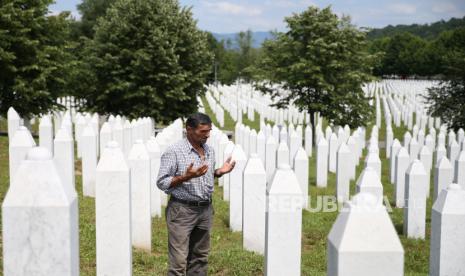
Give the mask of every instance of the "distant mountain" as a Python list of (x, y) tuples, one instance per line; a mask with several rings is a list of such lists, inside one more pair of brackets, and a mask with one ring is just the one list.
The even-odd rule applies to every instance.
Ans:
[(450, 20), (446, 21), (443, 20), (429, 24), (396, 25), (396, 26), (389, 25), (383, 28), (373, 29), (368, 32), (367, 37), (370, 40), (383, 37), (388, 37), (393, 36), (398, 33), (407, 32), (421, 37), (425, 39), (433, 39), (438, 36), (441, 32), (449, 30), (453, 30), (461, 27), (465, 27), (465, 16), (462, 18), (451, 18)]
[[(272, 32), (252, 32), (253, 36), (253, 42), (252, 46), (255, 48), (259, 48), (266, 39), (270, 39), (273, 37), (271, 33)], [(237, 48), (236, 39), (236, 35), (237, 37), (238, 33), (212, 33), (215, 38), (219, 41), (224, 40), (224, 41), (231, 40), (232, 44), (232, 48)]]

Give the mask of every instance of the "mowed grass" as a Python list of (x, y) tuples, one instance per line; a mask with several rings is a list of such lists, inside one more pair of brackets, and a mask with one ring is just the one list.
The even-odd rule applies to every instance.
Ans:
[[(229, 204), (221, 199), (223, 191), (221, 187), (216, 186), (214, 194), (214, 206), (215, 210), (214, 223), (211, 238), (211, 248), (209, 260), (209, 275), (263, 275), (264, 257), (244, 250), (242, 246), (242, 233), (232, 233), (229, 229)], [(302, 275), (326, 275), (326, 258), (327, 236), (338, 214), (337, 212), (312, 212), (304, 211), (302, 229), (302, 256), (301, 261)], [(394, 187), (389, 180), (389, 162), (385, 157), (385, 150), (380, 148), (380, 157), (382, 161), (382, 180), (385, 195), (389, 198), (388, 204), (392, 207), (393, 211), (390, 215), (398, 233), (405, 251), (405, 275), (426, 275), (428, 271), (429, 259), (430, 217), (432, 201), (428, 198), (427, 209), (426, 240), (407, 239), (402, 233), (403, 217), (403, 210), (394, 208)], [(80, 167), (80, 161), (76, 160), (76, 187), (79, 198), (80, 256), (80, 275), (96, 275), (95, 224), (95, 202), (93, 198), (83, 197)], [(152, 253), (148, 253), (133, 249), (133, 275), (165, 275), (168, 267), (167, 252), (167, 233), (164, 217), (152, 219)], [(311, 208), (316, 208), (318, 196), (335, 194), (336, 179), (333, 173), (328, 173), (328, 186), (324, 188), (317, 188), (315, 176), (316, 162), (314, 156), (309, 159), (309, 192)], [(8, 142), (7, 137), (0, 137), (0, 196), (2, 203), (9, 185), (8, 170)], [(233, 131), (235, 124), (228, 112), (225, 112), (225, 125), (223, 129)], [(244, 117), (243, 122), (255, 129), (259, 130), (259, 117), (256, 113), (253, 124)], [(208, 105), (207, 101), (202, 99), (206, 110), (217, 126), (216, 119)], [(394, 128), (395, 137), (402, 139), (405, 128)], [(364, 155), (357, 168), (357, 178), (363, 169), (363, 161), (367, 151), (364, 151)], [(384, 140), (385, 130), (383, 119), (379, 135), (380, 141)], [(351, 195), (355, 194), (355, 181), (350, 182)], [(0, 123), (3, 132), (6, 125), (3, 119)], [(372, 128), (367, 127), (367, 139)]]

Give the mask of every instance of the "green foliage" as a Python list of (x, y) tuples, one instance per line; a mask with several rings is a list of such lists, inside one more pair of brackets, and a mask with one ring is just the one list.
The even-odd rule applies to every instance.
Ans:
[(392, 37), (398, 34), (407, 32), (416, 36), (426, 39), (434, 39), (441, 33), (445, 31), (453, 30), (458, 28), (465, 27), (465, 17), (461, 18), (452, 18), (447, 21), (442, 20), (431, 24), (420, 24), (388, 26), (380, 29), (374, 29), (370, 30), (367, 34), (367, 39), (372, 40), (387, 37)]
[(83, 55), (84, 60), (82, 72), (92, 71), (87, 80), (93, 84), (87, 91), (80, 91), (80, 96), (86, 100), (85, 109), (103, 114), (121, 114), (130, 118), (148, 116), (158, 121), (167, 122), (195, 111), (198, 105), (197, 96), (203, 93), (205, 79), (211, 68), (212, 61), (205, 34), (198, 30), (190, 9), (181, 8), (177, 0), (157, 0), (139, 1), (133, 0), (117, 0), (107, 11), (105, 16), (99, 19), (95, 29), (94, 39), (88, 42)]
[[(321, 10), (315, 7), (312, 7), (300, 14), (296, 14), (286, 19), (289, 31), (285, 33), (276, 33), (276, 39), (264, 43), (263, 56), (257, 66), (257, 75), (262, 81), (258, 88), (263, 91), (272, 95), (275, 99), (280, 98), (275, 104), (279, 107), (283, 107), (292, 102), (302, 110), (306, 110), (313, 116), (314, 112), (319, 112), (332, 123), (340, 125), (348, 124), (351, 128), (366, 124), (372, 115), (372, 111), (361, 87), (363, 83), (371, 79), (370, 73), (374, 58), (365, 51), (365, 34), (350, 24), (350, 19), (346, 17), (338, 18), (329, 7)], [(282, 94), (280, 87), (272, 86), (272, 84), (281, 84), (283, 88), (290, 92), (286, 95)]]
[(65, 13), (55, 16), (46, 16), (48, 12), (48, 5), (53, 2), (50, 0), (40, 1), (0, 1), (0, 114), (5, 115), (9, 107), (13, 106), (21, 116), (28, 117), (46, 112), (61, 107), (54, 101), (57, 97), (64, 94), (65, 90), (68, 70), (67, 63), (70, 57), (66, 49), (69, 28), (67, 19), (70, 13)]
[(115, 0), (83, 0), (77, 7), (81, 15), (80, 31), (85, 37), (92, 38), (94, 35), (94, 28), (97, 23), (98, 18), (102, 17), (106, 14), (106, 10), (111, 6), (111, 4), (115, 2)]
[(383, 75), (402, 75), (407, 76), (416, 74), (422, 71), (424, 58), (423, 57), (424, 53), (423, 51), (426, 47), (426, 42), (422, 39), (409, 33), (402, 33), (394, 35), (392, 38), (385, 38), (380, 41), (376, 41), (374, 47), (384, 52), (384, 55), (381, 62), (381, 68), (377, 68), (377, 72), (379, 72)]
[(216, 67), (216, 78), (220, 83), (229, 85), (235, 82), (239, 78), (247, 82), (252, 80), (254, 73), (254, 68), (253, 66), (260, 57), (261, 49), (253, 48), (253, 34), (251, 30), (243, 31), (238, 33), (235, 40), (236, 48), (232, 46), (233, 42), (230, 40), (217, 41), (211, 33), (208, 33), (209, 48), (214, 54), (214, 64), (212, 64), (212, 69), (208, 79), (209, 83), (213, 83), (215, 79), (215, 65)]
[(443, 81), (438, 85), (430, 89), (426, 98), (429, 105), (429, 110), (433, 116), (437, 116), (441, 117), (442, 121), (447, 123), (450, 128), (457, 130), (460, 128), (465, 128), (465, 40), (465, 28), (461, 28), (454, 31), (444, 33), (440, 38), (441, 44), (444, 50), (443, 54), (440, 59), (442, 63), (442, 69), (445, 76)]

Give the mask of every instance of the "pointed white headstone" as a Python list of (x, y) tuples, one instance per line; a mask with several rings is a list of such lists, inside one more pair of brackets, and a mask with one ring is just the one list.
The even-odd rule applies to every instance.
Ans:
[(248, 161), (244, 171), (244, 176), (243, 193), (244, 197), (243, 202), (243, 245), (245, 249), (264, 255), (265, 231), (266, 196), (266, 173), (263, 165), (257, 154), (252, 154)]
[(49, 116), (45, 115), (40, 119), (39, 130), (39, 146), (47, 148), (50, 151), (52, 155), (54, 154), (53, 143), (53, 127), (52, 122)]
[(266, 227), (265, 254), (265, 275), (271, 276), (275, 275), (279, 276), (284, 275), (300, 275), (301, 267), (301, 244), (302, 222), (302, 195), (297, 178), (289, 165), (279, 165), (279, 167), (268, 190), (267, 199)]
[(246, 166), (247, 158), (245, 153), (240, 145), (236, 145), (236, 146), (232, 154), (232, 160), (236, 162), (235, 168), (230, 174), (229, 192), (230, 210), (229, 209), (230, 227), (231, 231), (242, 231), (242, 211), (243, 197), (243, 172)]
[(305, 209), (309, 209), (308, 194), (309, 169), (309, 162), (307, 154), (305, 150), (301, 147), (297, 152), (294, 159), (293, 164), (294, 171), (296, 175), (299, 182), (300, 188), (302, 192), (303, 199), (303, 203), (302, 207)]
[(351, 171), (353, 160), (352, 154), (344, 142), (339, 148), (337, 155), (337, 159), (336, 182), (336, 195), (338, 202), (343, 202), (349, 199), (350, 187), (350, 181)]
[(161, 217), (162, 213), (161, 208), (161, 195), (163, 192), (157, 186), (154, 180), (158, 179), (158, 174), (160, 166), (161, 151), (157, 142), (156, 141), (155, 137), (151, 136), (149, 140), (147, 140), (146, 145), (147, 151), (150, 158), (151, 188), (151, 213), (152, 217)]
[(326, 187), (327, 185), (328, 165), (328, 144), (325, 138), (321, 137), (317, 145), (316, 152), (317, 157), (315, 158), (317, 159), (316, 166), (316, 183), (317, 187)]
[(370, 193), (374, 195), (378, 200), (382, 201), (383, 197), (383, 187), (379, 176), (375, 169), (371, 167), (366, 167), (361, 174), (358, 179), (356, 185), (356, 192), (359, 193)]
[(265, 168), (267, 175), (267, 183), (271, 183), (272, 178), (275, 172), (277, 165), (276, 167), (277, 146), (277, 142), (274, 136), (270, 136), (267, 140), (266, 145), (266, 155)]
[(454, 183), (456, 183), (460, 185), (464, 190), (465, 188), (465, 150), (462, 150), (455, 162), (454, 174)]
[(276, 161), (278, 166), (281, 164), (286, 164), (290, 165), (290, 161), (289, 158), (290, 154), (289, 153), (289, 149), (287, 145), (283, 140), (279, 145), (277, 151), (277, 161)]
[(137, 139), (128, 155), (128, 162), (131, 173), (131, 199), (132, 243), (134, 247), (151, 252), (151, 176), (150, 172), (151, 168), (150, 163), (150, 158), (142, 139)]
[(46, 148), (36, 147), (29, 151), (26, 158), (17, 170), (17, 175), (14, 179), (2, 204), (3, 252), (3, 271), (5, 275), (79, 276), (79, 254), (78, 201), (76, 192), (73, 187), (63, 183), (57, 171), (50, 152)]
[(35, 146), (35, 143), (28, 129), (24, 126), (20, 126), (17, 130), (14, 131), (14, 136), (10, 139), (9, 148), (9, 171), (10, 183), (13, 183), (16, 176), (16, 172), (20, 165), (22, 161), (26, 158), (27, 154), (31, 148)]
[(404, 259), (404, 253), (403, 248), (390, 217), (382, 203), (376, 197), (369, 193), (360, 193), (354, 197), (351, 201), (347, 202), (334, 223), (328, 236), (327, 257), (327, 275), (355, 275), (359, 276), (386, 275), (403, 275)]
[(12, 140), (11, 140), (14, 136), (16, 131), (20, 126), (20, 124), (21, 118), (13, 107), (10, 107), (7, 112), (7, 116), (8, 130), (9, 143), (11, 144)]
[(408, 153), (404, 146), (402, 147), (396, 156), (395, 183), (395, 189), (396, 207), (400, 208), (404, 207), (405, 199), (405, 174), (409, 166), (410, 162), (410, 158)]
[(430, 276), (449, 275), (461, 275), (465, 270), (465, 238), (465, 191), (457, 184), (450, 184), (448, 188), (443, 190), (434, 204), (431, 215), (431, 229), (430, 252)]
[(335, 173), (336, 171), (336, 161), (338, 146), (338, 139), (336, 134), (334, 133), (332, 133), (329, 140), (329, 152), (328, 161), (329, 171)]
[(86, 126), (83, 132), (81, 140), (82, 142), (82, 176), (83, 194), (86, 196), (95, 197), (95, 184), (97, 161), (97, 144), (96, 135), (93, 126), (90, 124)]
[(411, 164), (406, 172), (405, 195), (404, 222), (404, 234), (410, 238), (418, 238), (425, 239), (426, 208), (426, 178), (427, 176), (422, 163), (416, 158)]
[(54, 156), (54, 160), (59, 174), (62, 178), (64, 184), (71, 185), (74, 189), (75, 185), (75, 177), (74, 154), (74, 142), (72, 138), (69, 134), (67, 128), (61, 128), (58, 132), (55, 138), (54, 143), (55, 152)]
[(305, 150), (308, 156), (311, 157), (312, 155), (312, 149), (313, 145), (312, 141), (313, 139), (312, 128), (311, 124), (307, 124), (307, 125), (305, 129)]
[(445, 155), (444, 157), (442, 157), (438, 163), (435, 168), (434, 183), (434, 187), (433, 202), (435, 202), (438, 196), (442, 190), (447, 188), (451, 183), (452, 185), (453, 177), (453, 172), (451, 163), (449, 161)]
[(123, 275), (128, 276), (132, 275), (132, 252), (131, 229), (131, 193), (130, 172), (123, 153), (116, 142), (110, 141), (102, 154), (97, 168), (95, 210), (96, 222), (96, 259), (97, 275)]

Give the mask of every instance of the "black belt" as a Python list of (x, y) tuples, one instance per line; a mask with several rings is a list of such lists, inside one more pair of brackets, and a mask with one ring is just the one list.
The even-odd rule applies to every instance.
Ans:
[(195, 201), (185, 200), (177, 198), (171, 195), (170, 200), (174, 200), (173, 201), (185, 204), (192, 206), (208, 206), (212, 203), (212, 199), (207, 200)]

